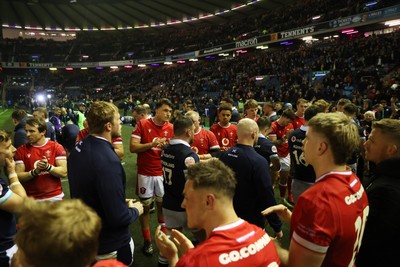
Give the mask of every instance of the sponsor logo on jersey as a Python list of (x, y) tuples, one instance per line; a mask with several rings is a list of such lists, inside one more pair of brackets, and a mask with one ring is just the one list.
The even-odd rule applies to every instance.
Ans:
[(222, 139), (222, 143), (224, 146), (228, 146), (229, 144), (230, 143), (228, 138), (224, 138)]
[(276, 146), (272, 146), (271, 148), (272, 152), (277, 153), (277, 149)]
[[(253, 243), (252, 243), (237, 250), (233, 250), (229, 252), (220, 254), (219, 257), (219, 261), (221, 265), (226, 265), (233, 262), (237, 262), (252, 256), (261, 251), (269, 244), (271, 240), (267, 233), (259, 239)], [(267, 265), (270, 266), (279, 266), (277, 265)]]
[(349, 205), (353, 204), (354, 203), (362, 198), (364, 192), (364, 188), (361, 186), (359, 190), (355, 193), (345, 197), (344, 199), (346, 204)]
[(294, 142), (296, 141), (296, 136), (292, 136), (291, 141)]

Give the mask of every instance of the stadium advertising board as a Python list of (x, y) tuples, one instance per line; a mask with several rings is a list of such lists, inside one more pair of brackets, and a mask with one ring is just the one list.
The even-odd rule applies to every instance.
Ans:
[(282, 39), (295, 37), (303, 35), (307, 35), (313, 33), (315, 30), (315, 26), (307, 26), (309, 27), (305, 27), (292, 30), (280, 32), (279, 34), (279, 38)]

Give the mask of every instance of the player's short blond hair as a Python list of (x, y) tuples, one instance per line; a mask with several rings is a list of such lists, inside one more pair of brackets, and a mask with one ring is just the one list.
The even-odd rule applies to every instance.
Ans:
[(254, 108), (258, 108), (258, 102), (256, 100), (252, 99), (248, 99), (244, 104), (244, 110), (246, 111), (247, 109)]
[(3, 130), (0, 130), (0, 143), (4, 142), (8, 142), (10, 139), (10, 134), (7, 132)]
[(206, 188), (209, 189), (214, 190), (216, 195), (221, 195), (229, 199), (233, 199), (237, 182), (235, 178), (234, 172), (227, 166), (219, 160), (213, 158), (204, 162), (200, 162), (189, 166), (188, 169), (187, 180), (193, 181), (193, 188), (196, 189)]
[(23, 254), (28, 264), (38, 267), (77, 267), (88, 266), (94, 259), (97, 253), (98, 247), (98, 242), (101, 226), (101, 220), (95, 211), (90, 208), (80, 200), (76, 199), (72, 199), (55, 202), (37, 202), (31, 198), (26, 198), (18, 211), (20, 215), (19, 223), (20, 227), (15, 238), (15, 242)]
[(320, 108), (320, 112), (328, 112), (328, 110), (330, 107), (332, 105), (323, 99), (318, 99), (320, 100), (315, 101), (313, 104)]
[(185, 113), (185, 117), (189, 117), (190, 118), (194, 121), (198, 121), (200, 117), (198, 112), (191, 110)]
[(87, 113), (87, 114), (86, 118), (89, 126), (89, 129), (90, 133), (99, 134), (103, 133), (105, 130), (105, 124), (111, 122), (109, 123), (113, 123), (115, 114), (119, 112), (117, 107), (113, 104), (109, 102), (103, 101), (97, 101), (93, 103), (92, 103)]
[(342, 113), (319, 113), (311, 119), (308, 123), (308, 125), (313, 131), (323, 135), (326, 139), (334, 159), (335, 164), (340, 165), (345, 164), (347, 160), (351, 158), (353, 152), (356, 151), (360, 144), (360, 138), (359, 133), (357, 128), (351, 121), (347, 116)]
[(36, 111), (42, 114), (43, 114), (45, 119), (48, 118), (48, 112), (46, 108), (42, 107), (37, 107), (34, 111), (34, 112)]

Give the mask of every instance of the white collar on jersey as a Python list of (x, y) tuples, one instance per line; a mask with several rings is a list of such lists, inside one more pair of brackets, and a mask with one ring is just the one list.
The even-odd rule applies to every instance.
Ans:
[(242, 219), (240, 219), (232, 223), (225, 225), (217, 227), (213, 229), (213, 232), (218, 231), (222, 231), (231, 229), (240, 225), (245, 222), (244, 221), (243, 219)]
[(300, 129), (303, 131), (307, 131), (308, 130), (308, 126), (302, 125), (301, 125)]
[(258, 137), (265, 138), (266, 138), (263, 134), (259, 133), (258, 136)]
[(318, 178), (317, 178), (315, 182), (317, 182), (323, 179), (328, 175), (332, 174), (343, 175), (350, 175), (353, 173), (350, 171), (346, 171), (342, 172), (329, 172), (322, 175)]
[(187, 146), (190, 147), (189, 143), (181, 139), (173, 139), (175, 138), (169, 140), (171, 141), (169, 142), (171, 145), (182, 144)]

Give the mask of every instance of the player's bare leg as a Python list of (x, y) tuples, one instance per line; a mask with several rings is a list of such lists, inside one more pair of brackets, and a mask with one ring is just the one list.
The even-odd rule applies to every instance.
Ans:
[(151, 239), (150, 226), (149, 222), (150, 216), (149, 209), (150, 211), (150, 206), (151, 198), (143, 200), (142, 201), (144, 210), (142, 215), (140, 216), (140, 220), (143, 238), (144, 238), (143, 253), (147, 256), (152, 256), (153, 254), (153, 248)]
[(287, 171), (282, 171), (281, 169), (280, 174), (279, 186), (280, 194), (280, 199), (281, 203), (288, 207), (293, 208), (293, 205), (289, 204), (285, 197), (286, 195), (288, 178), (289, 172)]

